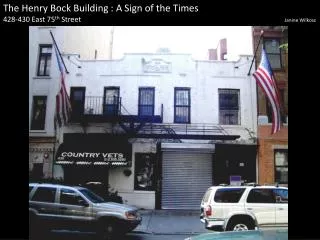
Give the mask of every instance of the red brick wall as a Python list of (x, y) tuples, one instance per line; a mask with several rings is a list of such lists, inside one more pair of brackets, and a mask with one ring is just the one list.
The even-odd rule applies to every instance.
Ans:
[(274, 146), (277, 145), (275, 149), (280, 149), (279, 145), (283, 145), (283, 149), (287, 149), (288, 145), (288, 127), (283, 126), (280, 131), (275, 134), (271, 135), (271, 125), (266, 125), (264, 126), (259, 126), (258, 129), (258, 159), (259, 163), (258, 183), (261, 184), (273, 184), (275, 180), (274, 172), (275, 170), (274, 150)]

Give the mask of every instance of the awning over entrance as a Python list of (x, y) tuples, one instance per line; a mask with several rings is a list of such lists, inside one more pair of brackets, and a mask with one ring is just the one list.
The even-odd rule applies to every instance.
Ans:
[(131, 166), (131, 145), (126, 139), (108, 138), (94, 137), (86, 135), (70, 134), (66, 137), (64, 137), (65, 141), (59, 147), (56, 154), (55, 164), (64, 165), (74, 165), (109, 166)]

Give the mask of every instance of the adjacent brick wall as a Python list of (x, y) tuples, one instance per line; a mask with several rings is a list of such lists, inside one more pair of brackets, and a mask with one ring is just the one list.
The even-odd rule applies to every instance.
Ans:
[(280, 148), (287, 149), (288, 147), (288, 127), (282, 127), (280, 131), (273, 135), (271, 135), (271, 125), (264, 126), (258, 126), (258, 153), (259, 165), (258, 163), (259, 169), (259, 175), (258, 184), (274, 184), (275, 180), (274, 172), (275, 170), (274, 149), (282, 149)]

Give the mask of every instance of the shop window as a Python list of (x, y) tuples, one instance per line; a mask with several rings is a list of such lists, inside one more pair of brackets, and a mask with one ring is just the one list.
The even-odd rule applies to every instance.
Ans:
[(155, 156), (154, 154), (150, 154), (136, 153), (135, 158), (135, 190), (155, 191), (155, 179), (154, 172), (155, 160)]
[(240, 103), (239, 105), (240, 99), (240, 90), (238, 89), (219, 89), (219, 124), (228, 125), (239, 125), (240, 123)]
[(39, 48), (39, 54), (38, 67), (37, 76), (49, 76), (50, 74), (51, 61), (52, 51), (52, 45), (40, 45)]
[(282, 184), (288, 184), (288, 151), (284, 149), (275, 150), (275, 182)]
[(188, 88), (175, 88), (174, 108), (174, 122), (177, 123), (190, 123), (190, 111), (191, 107), (190, 100), (190, 89)]
[(47, 96), (34, 96), (33, 99), (33, 108), (31, 124), (31, 130), (44, 130), (45, 128), (46, 107)]

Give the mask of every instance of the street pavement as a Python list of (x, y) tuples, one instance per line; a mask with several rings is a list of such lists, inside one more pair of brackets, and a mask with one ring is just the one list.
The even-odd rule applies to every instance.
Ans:
[[(142, 221), (140, 225), (130, 233), (123, 236), (118, 240), (183, 240), (190, 236), (208, 232), (213, 232), (205, 229), (203, 223), (200, 222), (199, 211), (189, 210), (139, 210), (142, 217)], [(62, 231), (53, 231), (47, 238), (47, 240), (84, 240), (95, 239), (95, 235), (92, 233), (85, 233)]]
[(191, 234), (191, 235), (209, 232), (213, 232), (205, 229), (203, 223), (200, 222), (199, 214), (199, 210), (140, 210), (142, 217), (142, 223), (133, 231), (138, 233), (161, 234)]

